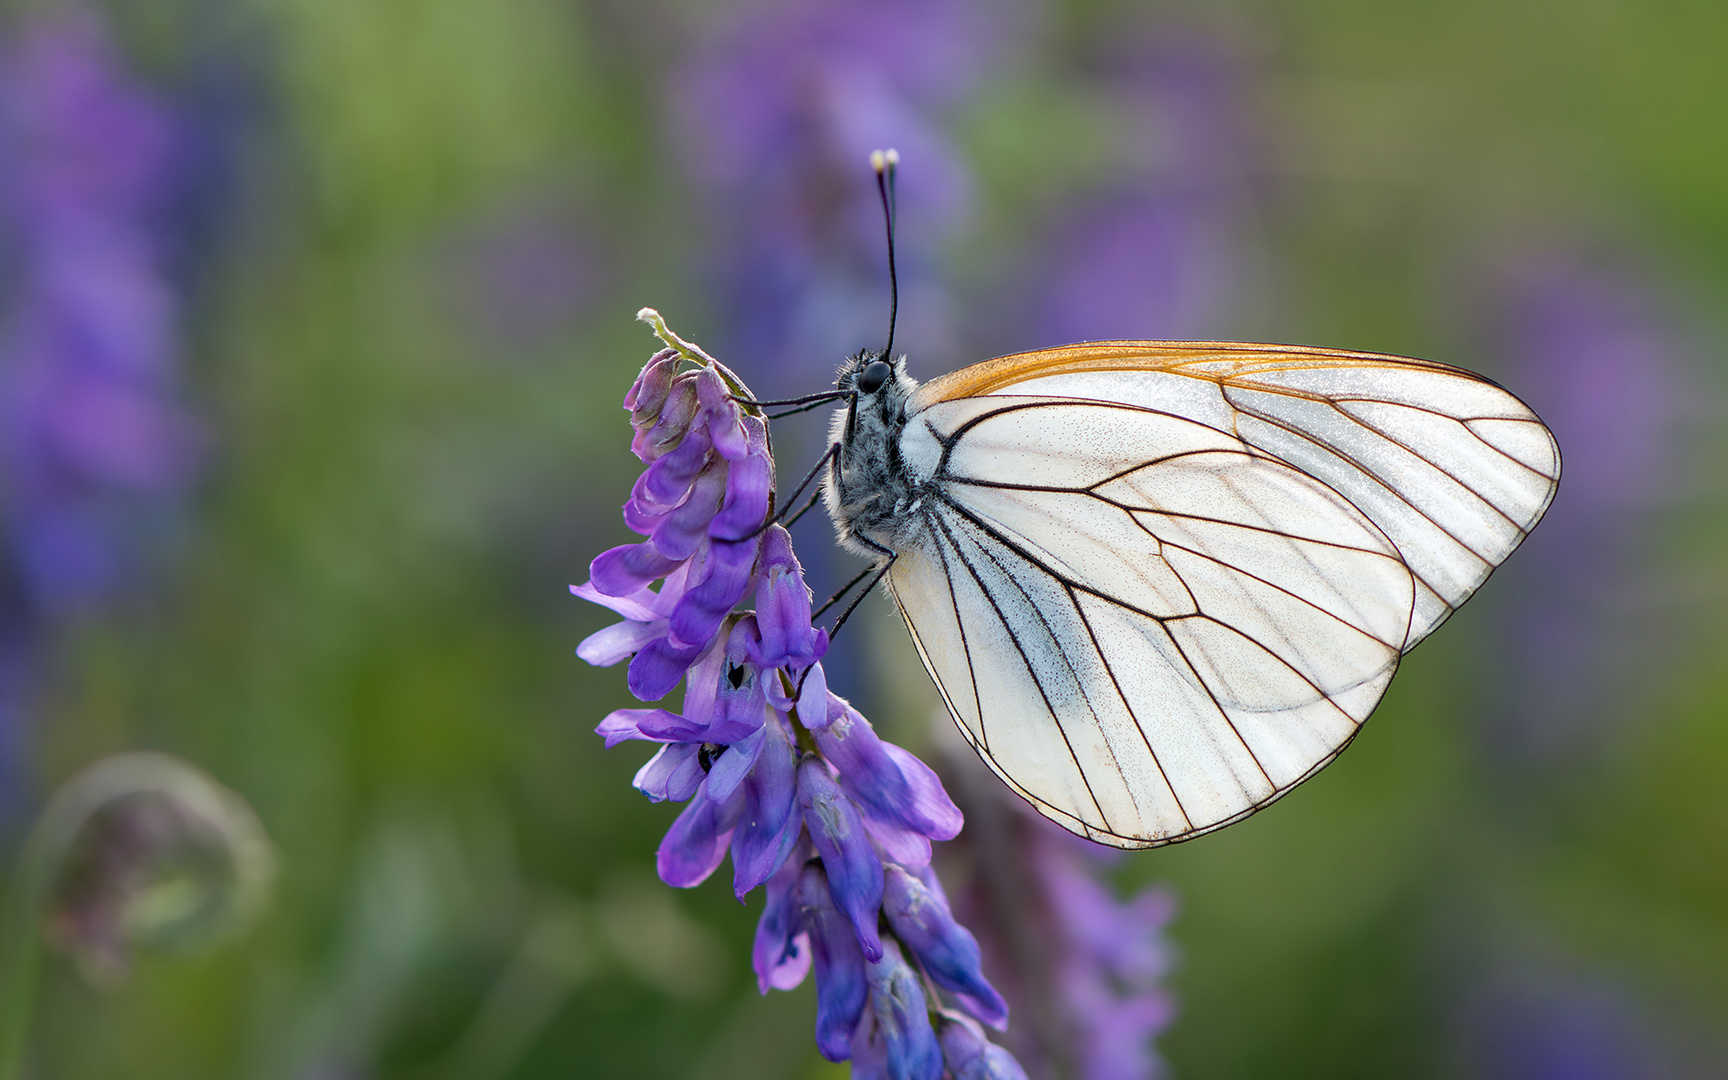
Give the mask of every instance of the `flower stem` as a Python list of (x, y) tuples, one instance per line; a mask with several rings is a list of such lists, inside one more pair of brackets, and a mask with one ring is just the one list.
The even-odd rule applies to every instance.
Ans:
[(751, 415), (764, 416), (762, 409), (750, 403), (756, 399), (745, 383), (733, 372), (694, 343), (686, 341), (669, 328), (658, 311), (649, 307), (642, 307), (636, 314), (637, 320), (648, 324), (664, 344), (678, 352), (681, 357), (687, 361), (713, 369), (727, 384), (732, 393), (739, 398), (742, 411)]

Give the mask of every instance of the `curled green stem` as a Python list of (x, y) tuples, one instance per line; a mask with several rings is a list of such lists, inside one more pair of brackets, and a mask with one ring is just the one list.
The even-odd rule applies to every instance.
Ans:
[(18, 1080), (23, 1066), (41, 961), (41, 928), (66, 864), (87, 827), (106, 811), (137, 797), (171, 799), (184, 814), (207, 825), (221, 840), (233, 885), (220, 899), (221, 927), (211, 926), (212, 933), (244, 925), (262, 904), (274, 866), (268, 841), (249, 805), (198, 769), (167, 754), (136, 752), (111, 756), (93, 764), (62, 786), (50, 799), (23, 844), (0, 926), (0, 1080)]

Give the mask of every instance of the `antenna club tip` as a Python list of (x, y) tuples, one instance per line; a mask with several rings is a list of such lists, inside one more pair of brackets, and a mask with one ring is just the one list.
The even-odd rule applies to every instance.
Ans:
[(870, 162), (874, 171), (879, 174), (894, 168), (899, 164), (899, 156), (897, 150), (891, 148), (886, 150), (873, 150), (870, 156)]

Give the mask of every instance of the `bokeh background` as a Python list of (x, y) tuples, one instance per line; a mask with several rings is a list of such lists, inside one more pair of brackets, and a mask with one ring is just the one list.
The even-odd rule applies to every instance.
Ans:
[[(1710, 1077), (1728, 1066), (1728, 430), (1723, 427), (1728, 231), (1728, 8), (1711, 0), (1137, 3), (1097, 0), (685, 3), (632, 0), (149, 0), (13, 3), (0, 22), (0, 831), (8, 861), (55, 785), (104, 754), (151, 747), (193, 760), (252, 803), (277, 848), (274, 900), (248, 935), (190, 955), (139, 952), (125, 972), (100, 980), (62, 956), (45, 966), (32, 1045), (33, 1075), (67, 1080), (844, 1076), (814, 1054), (811, 987), (759, 999), (746, 959), (755, 915), (718, 882), (684, 893), (655, 881), (652, 852), (675, 812), (630, 790), (641, 747), (604, 751), (592, 726), (627, 701), (621, 672), (586, 669), (571, 650), (611, 617), (566, 595), (596, 552), (630, 538), (617, 514), (635, 470), (619, 401), (654, 343), (632, 314), (649, 303), (772, 397), (821, 389), (844, 353), (881, 344), (886, 304), (881, 228), (864, 158), (877, 145), (902, 152), (900, 345), (925, 376), (1006, 351), (1107, 336), (1292, 341), (1430, 357), (1478, 369), (1519, 392), (1558, 432), (1567, 472), (1549, 518), (1478, 599), (1411, 657), (1373, 722), (1339, 762), (1265, 814), (1194, 843), (1130, 856), (1115, 869), (1124, 891), (1161, 881), (1175, 897), (1176, 1019), (1158, 1046), (1175, 1077)], [(934, 700), (885, 604), (870, 605), (829, 662), (830, 680), (904, 745), (935, 744)], [(820, 593), (852, 572), (812, 515), (798, 541)], [(783, 484), (820, 451), (820, 416), (776, 428)]]

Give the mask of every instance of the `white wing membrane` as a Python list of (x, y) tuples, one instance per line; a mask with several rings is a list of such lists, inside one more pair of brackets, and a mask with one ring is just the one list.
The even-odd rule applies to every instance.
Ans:
[(1151, 409), (1174, 411), (1236, 436), (1326, 483), (1367, 514), (1403, 554), (1418, 579), (1420, 595), (1406, 650), (1437, 628), (1511, 552), (1545, 512), (1559, 477), (1559, 454), (1550, 433), (1527, 406), (1494, 384), (1453, 370), (1380, 358), (1379, 363), (1323, 357), (1245, 367), (1241, 360), (1186, 365), (1176, 370), (1072, 372), (1017, 382), (1006, 392), (1104, 398)]
[(965, 733), (997, 772), (1046, 814), (1086, 835), (1127, 847), (1163, 843), (1222, 826), (1269, 802), (1337, 753), (1371, 711), (1396, 667), (1417, 596), (1414, 579), (1395, 547), (1368, 518), (1324, 484), (1224, 433), (1179, 417), (1094, 402), (1011, 396), (942, 402), (919, 413), (904, 442), (907, 458), (931, 463), (926, 542), (902, 550), (889, 579), (922, 654)]

